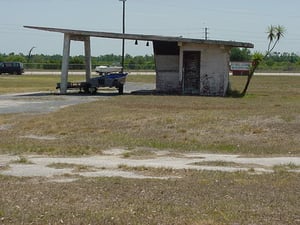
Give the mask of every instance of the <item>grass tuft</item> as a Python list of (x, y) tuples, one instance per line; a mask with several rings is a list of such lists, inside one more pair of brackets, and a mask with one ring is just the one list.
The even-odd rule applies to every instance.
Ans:
[(24, 156), (17, 156), (20, 157), (16, 160), (12, 161), (12, 163), (25, 164), (32, 164), (32, 163), (29, 159)]

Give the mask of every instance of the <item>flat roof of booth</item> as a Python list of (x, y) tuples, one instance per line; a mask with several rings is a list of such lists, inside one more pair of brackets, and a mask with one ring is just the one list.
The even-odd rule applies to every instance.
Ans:
[(233, 41), (211, 40), (200, 39), (196, 39), (180, 37), (168, 36), (155, 35), (135, 34), (121, 33), (103, 32), (93, 31), (75, 30), (71, 29), (53, 28), (49, 27), (29, 26), (24, 26), (24, 28), (34, 29), (52, 32), (56, 32), (61, 33), (73, 35), (79, 37), (99, 37), (103, 38), (122, 39), (134, 40), (155, 41), (177, 42), (190, 43), (202, 44), (213, 45), (222, 45), (232, 47), (253, 48), (255, 46), (251, 43), (239, 42)]

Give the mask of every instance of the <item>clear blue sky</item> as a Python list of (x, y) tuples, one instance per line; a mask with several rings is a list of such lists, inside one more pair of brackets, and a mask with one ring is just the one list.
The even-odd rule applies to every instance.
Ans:
[[(294, 52), (300, 55), (300, 31), (299, 27), (300, 21), (300, 0), (253, 0), (249, 1), (243, 0), (188, 0), (126, 0), (126, 33), (151, 34), (174, 36), (181, 36), (193, 38), (204, 38), (204, 28), (208, 27), (208, 38), (218, 40), (230, 40), (254, 43), (255, 47), (253, 51), (265, 51), (268, 43), (266, 32), (268, 25), (283, 25), (287, 30), (285, 37), (274, 51), (285, 52)], [(36, 46), (32, 54), (62, 54), (63, 34), (25, 29), (23, 25), (43, 26), (97, 31), (122, 32), (122, 3), (118, 0), (0, 0), (1, 5), (0, 24), (0, 53), (7, 53), (11, 52), (28, 54), (31, 47)], [(92, 38), (92, 56), (112, 53), (121, 55), (121, 40)], [(137, 55), (152, 54), (152, 45), (146, 47), (142, 41), (137, 47), (133, 41), (126, 41), (126, 53)], [(83, 54), (83, 44), (79, 42), (72, 42), (70, 54), (75, 55)]]

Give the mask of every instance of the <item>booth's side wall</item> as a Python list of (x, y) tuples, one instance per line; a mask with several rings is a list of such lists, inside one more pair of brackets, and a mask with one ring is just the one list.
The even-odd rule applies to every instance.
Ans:
[[(200, 80), (200, 95), (207, 96), (225, 96), (228, 87), (229, 77), (229, 65), (230, 49), (222, 46), (216, 45), (208, 45), (186, 44), (182, 44), (180, 52), (180, 62), (182, 62), (183, 52), (186, 51), (201, 51)], [(180, 74), (181, 79), (184, 75), (181, 69)], [(182, 66), (179, 67), (182, 68)]]
[(156, 70), (156, 90), (159, 92), (173, 93), (177, 93), (181, 91), (181, 86), (179, 82), (179, 48), (177, 42), (171, 42), (155, 41), (153, 47), (154, 45), (154, 51)]
[(163, 92), (171, 93), (169, 92), (182, 93), (183, 91), (183, 79), (184, 75), (183, 70), (183, 55), (184, 51), (197, 51), (201, 52), (200, 75), (200, 95), (207, 96), (225, 96), (228, 87), (229, 77), (229, 64), (230, 48), (219, 45), (208, 45), (188, 43), (182, 43), (154, 42), (154, 50), (156, 69), (156, 91)]
[(206, 51), (204, 55), (202, 53), (203, 59), (202, 65), (205, 65), (201, 72), (200, 81), (200, 89), (201, 95), (220, 96), (224, 96), (227, 90), (229, 79), (229, 50), (224, 49), (220, 48), (211, 48)]
[(156, 87), (157, 91), (162, 92), (179, 92), (181, 88), (180, 89), (179, 78), (179, 55), (157, 55), (155, 56), (156, 64), (156, 75), (157, 73), (156, 80)]

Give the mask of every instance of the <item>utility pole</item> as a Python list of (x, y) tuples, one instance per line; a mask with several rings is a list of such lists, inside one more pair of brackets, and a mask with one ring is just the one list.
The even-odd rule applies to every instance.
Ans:
[[(122, 42), (122, 60), (121, 64), (122, 68), (121, 72), (123, 73), (124, 69), (124, 60), (125, 54), (124, 56), (125, 52), (125, 40), (123, 37)], [(118, 0), (122, 2), (123, 2), (123, 20), (122, 33), (125, 34), (125, 4), (126, 0)]]
[(206, 27), (204, 28), (205, 32), (204, 30), (205, 34), (205, 40), (209, 39), (208, 38), (208, 28)]

